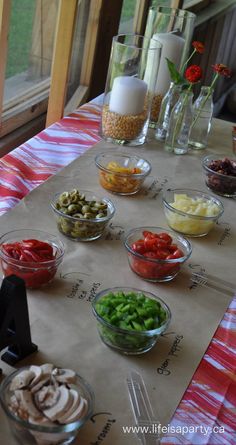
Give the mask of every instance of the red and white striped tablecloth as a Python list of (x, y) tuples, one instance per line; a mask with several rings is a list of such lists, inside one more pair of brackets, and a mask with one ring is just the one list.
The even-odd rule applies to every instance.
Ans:
[[(224, 316), (187, 390), (168, 427), (169, 431), (162, 440), (162, 444), (201, 445), (212, 445), (216, 444), (229, 445), (236, 445), (236, 299), (234, 299)], [(12, 208), (29, 192), (90, 148), (101, 139), (98, 133), (101, 108), (95, 104), (86, 104), (77, 111), (46, 129), (22, 145), (0, 159), (0, 215)]]

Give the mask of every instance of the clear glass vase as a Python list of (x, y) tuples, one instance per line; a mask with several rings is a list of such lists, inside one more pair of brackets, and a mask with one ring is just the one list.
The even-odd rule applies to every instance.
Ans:
[(194, 28), (194, 24), (196, 17), (194, 14), (186, 10), (177, 9), (163, 6), (152, 6), (149, 9), (146, 27), (144, 37), (157, 39), (162, 45), (162, 50), (159, 70), (158, 72), (152, 105), (150, 121), (150, 126), (155, 127), (158, 120), (161, 104), (163, 99), (169, 88), (171, 81), (167, 64), (166, 59), (167, 58), (175, 64), (177, 69), (180, 69), (183, 65), (187, 58)]
[(201, 89), (200, 94), (196, 100), (193, 105), (193, 121), (191, 127), (190, 135), (189, 140), (189, 144), (190, 148), (198, 150), (206, 149), (207, 145), (208, 136), (211, 128), (211, 124), (213, 113), (213, 92), (210, 87), (204, 86)]
[(165, 146), (165, 150), (173, 152), (176, 154), (184, 154), (188, 152), (188, 148), (190, 129), (192, 121), (193, 115), (193, 107), (192, 105), (193, 95), (192, 91), (186, 90), (181, 93), (180, 97), (173, 109), (171, 113), (169, 125), (166, 137)]
[(160, 141), (164, 141), (166, 139), (166, 135), (168, 130), (171, 112), (176, 103), (179, 98), (180, 92), (181, 92), (181, 88), (179, 85), (175, 85), (174, 82), (171, 82), (170, 87), (163, 99), (161, 105), (159, 116), (158, 120), (155, 134), (155, 138)]
[(102, 113), (100, 132), (103, 138), (108, 141), (124, 145), (137, 146), (145, 143), (147, 134), (151, 107), (155, 83), (158, 72), (162, 46), (158, 41), (133, 34), (124, 34), (113, 37), (113, 41), (106, 83)]

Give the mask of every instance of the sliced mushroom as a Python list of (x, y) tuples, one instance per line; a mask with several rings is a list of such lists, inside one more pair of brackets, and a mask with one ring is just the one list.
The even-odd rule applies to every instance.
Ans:
[(60, 393), (59, 388), (55, 388), (55, 386), (50, 385), (42, 387), (37, 393), (36, 392), (35, 399), (36, 403), (40, 410), (42, 410), (54, 406), (57, 402), (60, 396)]
[(59, 397), (56, 403), (56, 404), (49, 408), (43, 410), (44, 415), (53, 421), (57, 420), (57, 417), (64, 413), (67, 409), (68, 410), (73, 402), (73, 398), (71, 394), (69, 389), (63, 385), (58, 388), (59, 392)]
[(67, 419), (72, 415), (75, 410), (77, 410), (78, 406), (79, 406), (81, 397), (77, 391), (73, 389), (69, 389), (70, 393), (73, 399), (73, 401), (71, 407), (64, 413), (62, 413), (61, 417), (59, 414), (57, 418), (57, 419), (59, 422), (60, 423), (67, 423)]
[(36, 419), (42, 417), (42, 415), (35, 405), (34, 401), (33, 400), (31, 392), (28, 390), (24, 390), (20, 391), (20, 399), (21, 407), (24, 410), (30, 415)]
[(39, 382), (43, 373), (43, 372), (40, 366), (36, 366), (32, 365), (31, 367), (30, 365), (30, 372), (31, 370), (34, 374), (34, 377), (30, 384), (30, 386), (33, 386)]
[(54, 366), (53, 364), (47, 363), (42, 365), (41, 364), (41, 369), (43, 373), (44, 376), (50, 376), (53, 370)]
[(42, 417), (36, 419), (36, 418), (29, 416), (28, 420), (30, 424), (31, 423), (36, 425), (47, 426), (55, 426), (55, 424), (51, 421), (43, 416), (40, 416)]
[(73, 370), (69, 369), (59, 369), (56, 375), (55, 376), (56, 380), (61, 383), (75, 383), (76, 378), (76, 374)]
[(80, 399), (80, 403), (76, 410), (75, 410), (71, 416), (67, 418), (65, 422), (62, 422), (67, 424), (73, 422), (74, 422), (78, 420), (83, 417), (84, 417), (85, 413), (86, 415), (87, 409), (87, 402), (82, 396)]
[(23, 370), (23, 371), (16, 375), (13, 379), (10, 386), (10, 391), (14, 391), (18, 389), (24, 388), (24, 387), (28, 386), (34, 377), (34, 372), (30, 370)]
[(37, 392), (45, 385), (49, 382), (49, 376), (45, 376), (45, 377), (43, 376), (36, 385), (32, 386), (31, 391), (34, 395)]

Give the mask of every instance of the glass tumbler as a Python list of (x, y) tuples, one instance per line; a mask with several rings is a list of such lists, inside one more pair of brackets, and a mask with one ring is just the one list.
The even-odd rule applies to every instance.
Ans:
[(193, 32), (195, 19), (196, 17), (194, 13), (184, 10), (160, 6), (158, 7), (154, 6), (149, 8), (147, 23), (145, 33), (145, 37), (150, 39), (152, 38), (156, 39), (162, 43), (162, 51), (159, 69), (153, 99), (150, 120), (150, 126), (155, 128), (158, 119), (162, 100), (170, 86), (170, 77), (166, 59), (167, 58), (173, 62), (180, 71), (187, 59)]
[(162, 45), (156, 39), (149, 39), (139, 35), (129, 34), (114, 36), (112, 47), (106, 83), (102, 112), (101, 125), (101, 135), (107, 141), (125, 145), (135, 146), (145, 144), (148, 128), (152, 100), (160, 62)]

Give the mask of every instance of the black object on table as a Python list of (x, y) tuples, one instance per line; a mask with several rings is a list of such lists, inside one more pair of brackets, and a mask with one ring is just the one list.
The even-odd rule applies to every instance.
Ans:
[(0, 291), (0, 351), (8, 347), (7, 351), (1, 356), (1, 359), (10, 365), (13, 365), (20, 360), (24, 358), (38, 349), (36, 345), (31, 341), (31, 337), (27, 299), (26, 290), (24, 280), (14, 275), (12, 275), (3, 279), (2, 285)]

